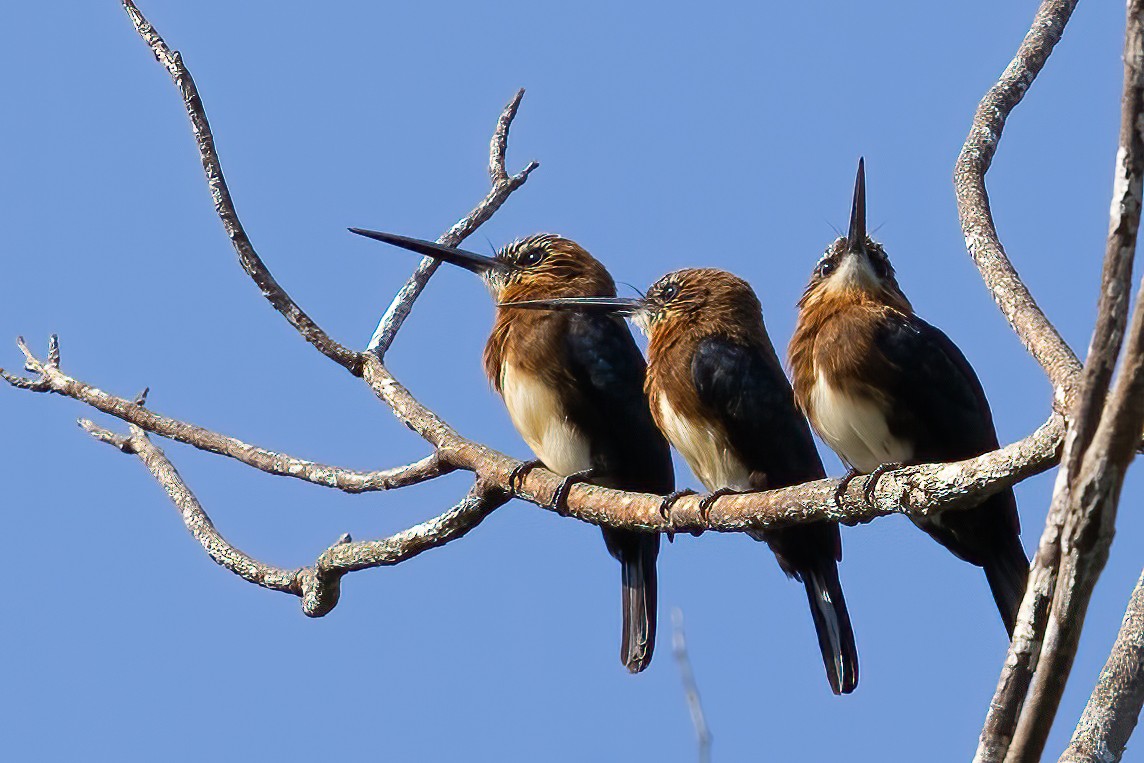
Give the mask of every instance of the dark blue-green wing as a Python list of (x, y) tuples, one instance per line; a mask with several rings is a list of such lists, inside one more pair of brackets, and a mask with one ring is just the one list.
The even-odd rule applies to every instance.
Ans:
[(624, 489), (665, 494), (674, 490), (674, 475), (668, 443), (655, 425), (644, 390), (646, 363), (625, 322), (617, 316), (581, 313), (571, 313), (566, 334), (567, 366), (572, 372), (576, 395), (569, 414), (590, 439), (594, 466), (605, 476), (599, 483)]

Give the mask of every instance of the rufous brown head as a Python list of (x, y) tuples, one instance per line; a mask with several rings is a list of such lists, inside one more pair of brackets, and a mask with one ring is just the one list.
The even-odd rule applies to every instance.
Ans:
[(575, 242), (555, 234), (537, 234), (520, 239), (504, 246), (493, 256), (482, 255), (428, 241), (383, 232), (352, 228), (351, 232), (387, 243), (459, 266), (481, 276), (498, 303), (541, 298), (583, 296), (606, 296), (615, 294), (614, 282), (602, 264)]
[(686, 268), (669, 273), (654, 283), (642, 298), (573, 298), (526, 300), (500, 304), (504, 307), (598, 311), (627, 315), (654, 341), (658, 338), (688, 334), (722, 334), (737, 335), (758, 330), (762, 326), (761, 305), (753, 290), (746, 281), (726, 271), (712, 268)]
[(896, 280), (894, 269), (882, 245), (868, 236), (866, 228), (866, 203), (864, 161), (859, 159), (848, 234), (835, 240), (827, 249), (816, 265), (799, 305), (804, 307), (837, 299), (848, 300), (870, 299), (910, 311), (909, 303)]

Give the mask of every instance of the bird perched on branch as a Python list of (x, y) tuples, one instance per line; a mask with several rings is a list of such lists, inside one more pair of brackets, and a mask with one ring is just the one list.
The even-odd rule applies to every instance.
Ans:
[[(699, 503), (704, 516), (718, 496), (783, 487), (820, 479), (826, 476), (806, 420), (797, 410), (790, 385), (764, 327), (759, 299), (745, 281), (723, 270), (685, 269), (665, 275), (640, 299), (615, 298), (535, 300), (515, 306), (630, 315), (650, 336), (646, 390), (657, 425), (682, 454), (710, 494)], [(838, 575), (837, 562), (841, 560), (841, 540), (837, 523), (814, 522), (752, 536), (769, 544), (784, 571), (804, 584), (830, 686), (836, 694), (853, 692), (858, 682), (858, 659), (854, 637)]]
[[(646, 363), (622, 317), (599, 314), (547, 313), (498, 307), (493, 328), (484, 351), (485, 372), (507, 406), (513, 424), (538, 459), (513, 472), (513, 484), (530, 468), (541, 465), (564, 478), (551, 503), (562, 506), (573, 483), (587, 481), (612, 488), (664, 495), (674, 490), (674, 475), (669, 446), (655, 426), (643, 391)], [(351, 229), (356, 233), (459, 266), (481, 276), (498, 302), (565, 296), (614, 296), (615, 284), (604, 266), (573, 241), (551, 234), (534, 235), (509, 244), (492, 257), (388, 233)], [(602, 528), (607, 549), (622, 564), (623, 630), (620, 660), (633, 674), (646, 668), (653, 655), (656, 624), (658, 534)]]
[[(840, 500), (850, 480), (859, 474), (870, 474), (864, 489), (868, 501), (882, 473), (906, 464), (953, 461), (980, 455), (999, 447), (991, 412), (979, 380), (963, 354), (946, 335), (917, 316), (899, 286), (884, 248), (866, 234), (864, 162), (859, 162), (848, 235), (835, 240), (818, 263), (799, 303), (800, 312), (789, 350), (796, 398), (817, 432), (851, 469), (835, 496)], [(943, 512), (930, 517), (912, 517), (913, 521), (958, 557), (983, 569), (1010, 637), (1027, 582), (1028, 561), (1019, 539), (1019, 522), (1014, 493), (1008, 487), (972, 509)]]

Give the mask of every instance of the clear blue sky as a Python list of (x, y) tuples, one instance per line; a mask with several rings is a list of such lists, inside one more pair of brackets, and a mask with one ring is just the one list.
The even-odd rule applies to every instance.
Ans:
[[(90, 411), (71, 401), (0, 389), (5, 624), (0, 631), (0, 756), (13, 760), (116, 760), (299, 759), (343, 753), (396, 760), (692, 760), (694, 740), (667, 635), (670, 607), (685, 610), (692, 656), (720, 761), (968, 760), (1007, 645), (983, 577), (898, 517), (844, 531), (843, 579), (861, 651), (861, 686), (848, 698), (829, 694), (801, 589), (783, 578), (767, 549), (740, 536), (683, 537), (664, 549), (660, 564), (662, 638), (652, 668), (633, 678), (618, 663), (619, 574), (594, 528), (514, 501), (465, 539), (397, 567), (347, 577), (341, 605), (323, 620), (305, 619), (295, 598), (259, 589), (212, 565), (140, 463), (86, 437), (72, 422)], [(1003, 442), (1021, 438), (1047, 417), (1051, 390), (998, 313), (964, 251), (949, 177), (976, 102), (1013, 54), (1034, 13), (1035, 2), (610, 4), (308, 3), (142, 0), (141, 7), (191, 67), (205, 100), (238, 209), (261, 255), (296, 299), (338, 340), (361, 347), (415, 259), (345, 233), (351, 224), (435, 238), (486, 193), (487, 140), (499, 111), (518, 86), (529, 88), (509, 148), (512, 169), (536, 158), (543, 166), (470, 244), (479, 249), (534, 231), (558, 231), (586, 245), (622, 280), (641, 286), (682, 265), (723, 266), (755, 284), (775, 343), (786, 346), (797, 298), (817, 257), (846, 221), (856, 158), (866, 156), (871, 216), (918, 311), (958, 341), (983, 378)], [(316, 353), (265, 303), (239, 266), (212, 209), (180, 98), (119, 7), (113, 3), (9, 3), (0, 14), (0, 139), (6, 147), (0, 201), (6, 255), (0, 289), (0, 366), (19, 369), (18, 333), (42, 351), (50, 331), (61, 335), (65, 371), (124, 396), (150, 384), (154, 409), (300, 456), (367, 469), (395, 465), (427, 452), (358, 381)], [(1082, 3), (1063, 42), (1009, 125), (988, 182), (1002, 237), (1024, 278), (1074, 347), (1087, 347), (1107, 223), (1121, 79), (1122, 3)], [(227, 537), (257, 557), (285, 567), (307, 564), (342, 532), (377, 538), (438, 513), (468, 487), (464, 474), (396, 493), (351, 496), (275, 477), (170, 443), (168, 452)], [(493, 312), (485, 291), (465, 272), (442, 272), (422, 299), (390, 358), (397, 375), (461, 431), (522, 458), (527, 453), (481, 373), (479, 356)], [(1119, 530), (1049, 750), (1062, 748), (1106, 656), (1141, 564), (1144, 485), (1129, 478)], [(1048, 474), (1018, 487), (1026, 548), (1035, 548), (1052, 485)], [(680, 461), (681, 484), (696, 486)]]

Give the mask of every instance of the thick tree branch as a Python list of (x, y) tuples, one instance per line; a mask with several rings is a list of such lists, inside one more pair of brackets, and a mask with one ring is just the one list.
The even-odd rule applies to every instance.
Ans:
[(1142, 575), (1131, 597), (1120, 631), (1067, 749), (1060, 759), (1060, 763), (1115, 763), (1121, 759), (1126, 745), (1136, 725), (1144, 700), (1144, 575)]
[[(1042, 427), (1025, 439), (994, 452), (956, 463), (910, 466), (883, 474), (869, 503), (855, 496), (861, 494), (867, 478), (856, 479), (839, 507), (833, 496), (839, 480), (829, 479), (766, 492), (722, 497), (711, 507), (707, 522), (699, 515), (699, 496), (684, 497), (674, 504), (670, 518), (661, 517), (659, 496), (613, 490), (589, 485), (574, 485), (569, 495), (567, 515), (591, 523), (610, 527), (659, 532), (703, 531), (739, 532), (780, 527), (797, 523), (827, 519), (852, 524), (866, 522), (883, 515), (902, 513), (917, 516), (972, 506), (997, 491), (1047, 469), (1057, 462), (1065, 423), (1055, 412)], [(509, 475), (521, 462), (464, 437), (416, 399), (372, 353), (365, 358), (364, 378), (381, 400), (405, 423), (459, 468), (474, 471), (481, 480), (508, 494), (546, 507), (561, 480), (544, 469), (532, 469), (515, 491), (509, 484)]]
[[(1129, 0), (1125, 44), (1125, 66), (1120, 138), (1097, 320), (1066, 439), (1062, 466), (1018, 621), (1018, 626), (983, 730), (976, 761), (1038, 760), (1072, 663), (1091, 587), (1077, 599), (1064, 592), (1076, 584), (1077, 546), (1068, 544), (1082, 515), (1089, 530), (1104, 522), (1098, 543), (1085, 548), (1086, 585), (1094, 585), (1106, 558), (1120, 485), (1132, 448), (1119, 441), (1116, 460), (1109, 462), (1108, 446), (1098, 447), (1092, 439), (1113, 413), (1106, 393), (1120, 351), (1129, 304), (1131, 273), (1141, 206), (1141, 181), (1144, 176), (1144, 137), (1140, 123), (1144, 85), (1144, 60), (1141, 53), (1141, 2)], [(1075, 621), (1059, 608), (1063, 594), (1081, 612)], [(1070, 570), (1064, 587), (1057, 586), (1062, 563)], [(1032, 701), (1023, 706), (1035, 673), (1038, 679)], [(1062, 561), (1062, 539), (1073, 552), (1065, 555), (1073, 561)], [(1099, 497), (1082, 494), (1099, 483)], [(1117, 428), (1133, 421), (1131, 415), (1117, 424)], [(1049, 658), (1042, 658), (1042, 643)]]
[(181, 93), (198, 147), (215, 209), (238, 256), (240, 264), (256, 283), (263, 295), (304, 338), (325, 355), (356, 375), (361, 373), (360, 355), (335, 341), (312, 320), (278, 284), (257, 253), (247, 235), (237, 214), (226, 183), (207, 117), (193, 78), (183, 63), (179, 53), (171, 50), (160, 35), (137, 8), (132, 0), (121, 0), (136, 30), (150, 48), (158, 61), (164, 66)]
[(1008, 67), (979, 103), (968, 135), (955, 165), (954, 182), (960, 219), (968, 250), (999, 307), (1024, 344), (1049, 376), (1059, 404), (1068, 403), (1081, 366), (1076, 356), (1037, 304), (1007, 256), (996, 231), (985, 185), (985, 177), (995, 153), (1008, 115), (1021, 100), (1056, 45), (1076, 4), (1076, 0), (1044, 0), (1039, 7), (1031, 28)]
[(1144, 301), (1144, 284), (1139, 291), (1120, 373), (1077, 475), (1070, 475), (1069, 506), (1061, 538), (1061, 557), (1058, 578), (1033, 685), (1019, 719), (1007, 760), (1032, 763), (1040, 759), (1076, 654), (1092, 592), (1108, 558), (1124, 475), (1135, 451), (1138, 434), (1144, 423)]
[[(533, 160), (517, 175), (509, 175), (506, 168), (506, 159), (509, 131), (525, 91), (521, 88), (506, 106), (499, 118), (491, 140), (489, 169), (492, 187), (483, 201), (437, 240), (441, 244), (454, 247), (458, 245), (496, 212), (512, 192), (524, 184), (531, 172), (540, 165)], [(367, 347), (367, 351), (375, 353), (379, 357), (384, 357), (416, 300), (439, 265), (439, 260), (425, 256), (395, 297), (384, 314)]]
[(354, 543), (347, 533), (319, 556), (314, 566), (289, 570), (268, 565), (249, 556), (225, 540), (162, 450), (153, 444), (141, 428), (131, 424), (129, 436), (118, 435), (98, 427), (89, 421), (82, 421), (83, 427), (96, 438), (125, 452), (137, 455), (166, 492), (179, 511), (186, 527), (215, 563), (248, 581), (269, 589), (293, 594), (301, 598), (304, 614), (317, 618), (328, 613), (338, 603), (341, 578), (348, 572), (399, 563), (464, 535), (508, 499), (495, 492), (487, 490), (479, 484), (456, 506), (438, 517), (381, 540)]
[(59, 370), (58, 343), (53, 335), (51, 345), (55, 350), (46, 364), (35, 357), (21, 339), (19, 344), (25, 355), (27, 369), (39, 376), (34, 379), (26, 379), (9, 374), (0, 369), (0, 377), (16, 387), (38, 392), (50, 392), (74, 399), (153, 434), (187, 444), (204, 451), (226, 456), (273, 475), (290, 477), (352, 493), (379, 491), (404, 487), (426, 481), (451, 472), (456, 468), (436, 452), (416, 462), (396, 468), (364, 472), (310, 461), (265, 449), (201, 427), (157, 414), (140, 404), (112, 395), (67, 375)]

